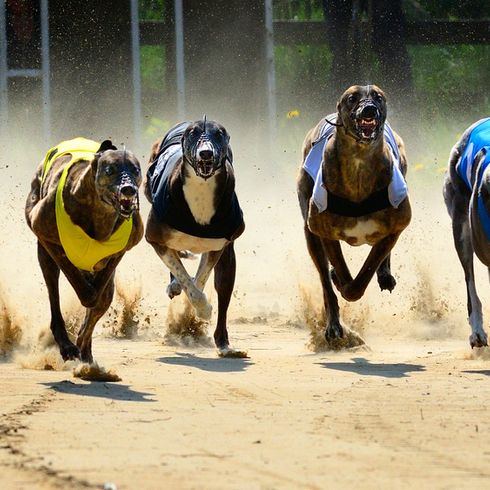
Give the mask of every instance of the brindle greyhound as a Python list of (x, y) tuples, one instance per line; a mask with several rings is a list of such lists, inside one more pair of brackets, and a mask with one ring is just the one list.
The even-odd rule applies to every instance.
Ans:
[[(101, 144), (81, 138), (63, 142), (50, 150), (36, 170), (26, 204), (25, 213), (28, 224), (38, 239), (38, 259), (48, 289), (51, 312), (51, 329), (64, 360), (79, 358), (85, 362), (92, 362), (92, 334), (96, 323), (109, 307), (113, 298), (115, 269), (125, 253), (141, 240), (143, 233), (143, 224), (139, 214), (138, 188), (142, 180), (139, 162), (131, 152), (117, 150), (108, 139)], [(69, 340), (60, 308), (59, 293), (59, 280), (60, 270), (64, 273), (86, 310), (86, 314), (75, 345)]]
[[(342, 337), (344, 333), (339, 317), (339, 305), (332, 286), (332, 281), (345, 300), (356, 301), (362, 297), (369, 282), (376, 272), (380, 289), (392, 291), (396, 283), (390, 269), (390, 253), (402, 231), (407, 227), (411, 218), (411, 210), (404, 178), (407, 168), (404, 145), (400, 137), (394, 133), (386, 122), (387, 107), (384, 93), (375, 85), (353, 86), (346, 90), (338, 102), (337, 113), (327, 117), (308, 133), (303, 144), (303, 160), (298, 179), (298, 194), (301, 211), (304, 219), (304, 229), (308, 250), (319, 273), (323, 289), (325, 309), (328, 315), (325, 335), (327, 339)], [(369, 244), (372, 248), (357, 276), (353, 279), (343, 256), (340, 241), (344, 241), (351, 245)], [(329, 271), (329, 262), (333, 268)]]
[(482, 306), (476, 290), (474, 273), (473, 258), (474, 252), (490, 272), (490, 214), (490, 118), (486, 118), (475, 123), (467, 129), (451, 151), (443, 190), (445, 202), (452, 221), (453, 237), (456, 250), (464, 271), (466, 284), (468, 317), (472, 332), (469, 338), (471, 347), (480, 347), (488, 345), (487, 335), (483, 327)]
[[(168, 132), (162, 141), (153, 145), (147, 177), (144, 186), (145, 194), (152, 205), (147, 224), (145, 237), (171, 272), (167, 293), (172, 298), (184, 291), (199, 317), (209, 320), (212, 310), (203, 289), (214, 267), (214, 285), (218, 295), (218, 316), (214, 339), (221, 355), (239, 355), (236, 351), (230, 349), (227, 328), (227, 312), (234, 286), (236, 267), (234, 241), (245, 231), (243, 217), (234, 188), (235, 182), (229, 136), (223, 125), (204, 120), (181, 123)], [(180, 259), (184, 251), (202, 254), (201, 259), (195, 278), (189, 276)]]

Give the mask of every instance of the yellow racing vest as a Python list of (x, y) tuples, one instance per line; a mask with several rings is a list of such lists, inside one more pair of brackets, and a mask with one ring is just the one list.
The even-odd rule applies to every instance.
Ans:
[(133, 223), (132, 216), (129, 220), (124, 220), (120, 227), (105, 241), (99, 241), (92, 238), (80, 227), (73, 223), (64, 206), (63, 195), (63, 190), (69, 170), (73, 164), (81, 160), (91, 161), (99, 148), (100, 143), (82, 138), (77, 138), (72, 140), (64, 141), (57, 146), (49, 150), (44, 161), (42, 179), (42, 183), (54, 160), (67, 154), (71, 154), (72, 158), (63, 169), (56, 191), (55, 207), (57, 227), (61, 244), (68, 258), (73, 265), (82, 270), (93, 272), (96, 264), (103, 259), (119, 252), (125, 248), (127, 244), (132, 231)]

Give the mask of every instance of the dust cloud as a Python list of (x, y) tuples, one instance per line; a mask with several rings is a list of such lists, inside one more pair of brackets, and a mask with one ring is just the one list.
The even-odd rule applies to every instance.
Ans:
[[(317, 121), (303, 117), (288, 137), (288, 127), (281, 127), (281, 135), (272, 141), (272, 151), (250, 151), (250, 142), (241, 139), (241, 132), (231, 133), (238, 196), (244, 212), (246, 231), (236, 242), (237, 264), (237, 279), (229, 311), (230, 338), (233, 338), (233, 322), (262, 318), (265, 330), (280, 325), (302, 325), (305, 329), (305, 347), (316, 351), (327, 348), (320, 339), (324, 325), (320, 282), (306, 249), (295, 187), (302, 137)], [(415, 131), (406, 138), (409, 163), (408, 181), (413, 210), (413, 222), (402, 235), (392, 254), (392, 271), (398, 283), (392, 294), (380, 291), (374, 279), (358, 303), (346, 303), (339, 296), (342, 324), (352, 332), (348, 345), (368, 344), (372, 336), (426, 339), (467, 338), (469, 331), (466, 316), (464, 278), (452, 242), (449, 219), (442, 198), (443, 169), (449, 151), (459, 134), (455, 131), (448, 133), (445, 145), (418, 144), (419, 133)], [(17, 140), (2, 143), (0, 161), (2, 213), (0, 217), (2, 257), (0, 271), (3, 319), (0, 334), (0, 352), (18, 348), (24, 357), (19, 361), (22, 366), (37, 369), (65, 369), (61, 359), (56, 359), (56, 348), (44, 345), (39, 339), (39, 332), (49, 327), (49, 306), (46, 288), (37, 262), (35, 237), (26, 225), (23, 210), (31, 179), (37, 164), (54, 141), (41, 145), (26, 147), (25, 132), (20, 128)], [(149, 338), (180, 345), (212, 346), (207, 325), (195, 318), (190, 307), (168, 299), (165, 290), (168, 280), (168, 272), (149, 245), (144, 241), (125, 255), (117, 271), (117, 293), (112, 306), (96, 327), (94, 341), (96, 347), (98, 334), (124, 338)], [(83, 309), (73, 307), (78, 301), (67, 281), (61, 276), (62, 305), (72, 334), (76, 333), (83, 319)], [(369, 247), (343, 247), (347, 262), (354, 276), (367, 255)], [(476, 263), (478, 290), (482, 298), (489, 297), (488, 282), (480, 264)], [(144, 171), (152, 141), (146, 141), (143, 150), (136, 151)], [(210, 279), (207, 290), (215, 311), (209, 326), (214, 331), (217, 304)], [(141, 191), (141, 213), (145, 221), (150, 207)], [(233, 121), (232, 127), (239, 127), (241, 121)]]

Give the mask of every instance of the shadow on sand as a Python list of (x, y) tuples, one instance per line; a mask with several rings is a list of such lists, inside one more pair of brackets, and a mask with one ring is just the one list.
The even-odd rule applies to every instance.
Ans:
[(146, 398), (154, 394), (131, 390), (128, 385), (100, 382), (75, 383), (71, 381), (65, 380), (64, 381), (40, 383), (60, 393), (105, 398), (112, 400), (143, 402), (153, 402), (157, 400)]
[(388, 378), (398, 378), (407, 377), (408, 373), (425, 371), (425, 366), (417, 364), (397, 363), (370, 363), (370, 361), (364, 358), (352, 358), (352, 362), (326, 362), (318, 363), (324, 368), (351, 372), (365, 376), (376, 376)]
[(237, 358), (233, 359), (221, 358), (209, 358), (199, 357), (190, 353), (176, 352), (176, 356), (158, 358), (157, 361), (166, 364), (190, 367), (212, 372), (241, 372), (246, 370), (250, 366), (254, 364), (247, 358)]
[(474, 374), (478, 374), (488, 376), (490, 376), (490, 370), (464, 370), (463, 373)]

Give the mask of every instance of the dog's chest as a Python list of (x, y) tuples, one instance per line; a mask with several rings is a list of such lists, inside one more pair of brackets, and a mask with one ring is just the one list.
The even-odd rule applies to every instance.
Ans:
[(380, 224), (374, 220), (364, 220), (356, 222), (355, 226), (348, 228), (344, 228), (342, 232), (344, 240), (351, 245), (356, 246), (367, 244), (373, 245), (379, 238), (379, 234), (381, 230)]
[(224, 238), (201, 238), (186, 234), (177, 230), (173, 230), (166, 241), (165, 245), (174, 250), (187, 250), (196, 254), (205, 253), (212, 251), (217, 251), (223, 249), (228, 240)]
[(194, 171), (191, 170), (186, 172), (185, 181), (183, 187), (183, 191), (184, 197), (195, 220), (200, 225), (208, 225), (216, 212), (215, 201), (215, 195), (217, 186), (216, 175), (206, 180), (195, 175)]

